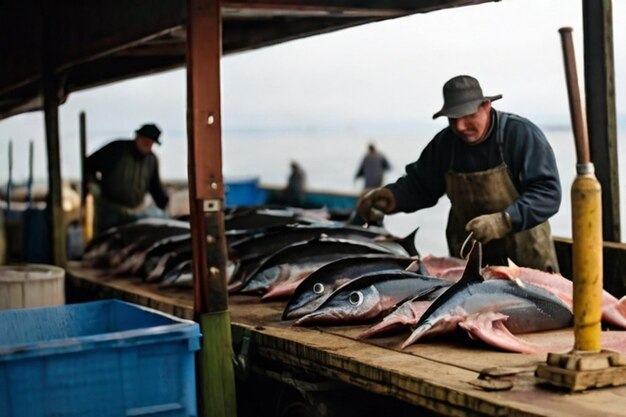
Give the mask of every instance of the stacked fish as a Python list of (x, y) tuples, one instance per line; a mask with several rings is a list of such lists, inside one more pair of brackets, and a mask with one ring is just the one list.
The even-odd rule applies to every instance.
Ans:
[[(231, 210), (225, 217), (228, 258), (228, 292), (261, 296), (262, 301), (289, 298), (281, 318), (299, 326), (375, 324), (357, 337), (364, 339), (410, 329), (409, 337), (398, 347), (404, 348), (428, 338), (461, 330), (471, 337), (508, 351), (535, 353), (542, 349), (519, 338), (518, 334), (569, 327), (572, 323), (572, 282), (559, 275), (513, 265), (481, 267), (481, 244), (474, 242), (468, 261), (447, 257), (419, 256), (415, 246), (416, 231), (404, 238), (397, 238), (381, 227), (364, 228), (333, 219), (328, 212), (265, 206)], [(109, 273), (138, 277), (161, 286), (192, 288), (192, 250), (189, 222), (182, 220), (150, 219), (111, 229), (91, 242), (82, 259), (90, 265), (109, 268)], [(626, 328), (626, 303), (605, 292), (603, 302), (603, 321), (617, 327)]]
[[(232, 209), (225, 216), (225, 222), (228, 257), (227, 271), (229, 291), (250, 294), (264, 294), (264, 300), (289, 296), (306, 276), (327, 263), (349, 256), (363, 256), (363, 263), (369, 263), (372, 255), (388, 259), (380, 268), (393, 266), (403, 269), (416, 259), (417, 253), (414, 244), (415, 232), (404, 239), (394, 238), (384, 228), (374, 227), (364, 228), (333, 219), (330, 213), (320, 210), (307, 210), (285, 207), (263, 206)], [(88, 266), (106, 268), (109, 275), (142, 277), (146, 282), (156, 283), (163, 287), (192, 288), (192, 243), (189, 223), (185, 220), (157, 219), (145, 219), (108, 230), (90, 242), (83, 256), (84, 263)], [(378, 261), (372, 259), (373, 266)]]

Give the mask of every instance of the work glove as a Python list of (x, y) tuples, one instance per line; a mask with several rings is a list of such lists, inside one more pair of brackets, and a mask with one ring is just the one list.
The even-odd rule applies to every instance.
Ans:
[(89, 181), (87, 184), (87, 189), (88, 193), (89, 193), (95, 197), (100, 197), (101, 191), (101, 189), (100, 185), (93, 181)]
[(510, 217), (505, 211), (496, 213), (478, 216), (469, 221), (464, 228), (468, 232), (473, 232), (473, 238), (485, 244), (492, 240), (502, 238), (512, 231), (512, 225)]
[(396, 203), (394, 195), (389, 189), (380, 187), (369, 191), (362, 196), (360, 198), (357, 203), (357, 212), (362, 218), (368, 222), (379, 222), (384, 216), (384, 214), (388, 213), (395, 209)]

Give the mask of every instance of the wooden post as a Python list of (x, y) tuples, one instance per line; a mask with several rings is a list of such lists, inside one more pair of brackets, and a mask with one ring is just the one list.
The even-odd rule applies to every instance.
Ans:
[(62, 189), (60, 155), (58, 110), (59, 102), (59, 91), (58, 78), (55, 70), (56, 52), (56, 29), (55, 8), (53, 2), (42, 2), (42, 7), (44, 27), (43, 34), (42, 69), (42, 88), (44, 103), (45, 133), (47, 149), (48, 169), (48, 198), (47, 202), (51, 219), (52, 228), (51, 233), (52, 257), (54, 264), (64, 267), (66, 263), (66, 241), (62, 203)]
[[(591, 159), (595, 166), (596, 174), (602, 188), (602, 226), (604, 241), (621, 242), (620, 223), (620, 209), (616, 119), (613, 41), (612, 4), (611, 0), (583, 0), (584, 52), (585, 85), (586, 93), (586, 108)], [(621, 280), (622, 277), (604, 277), (608, 280)]]
[(226, 246), (224, 234), (224, 188), (222, 174), (221, 147), (221, 108), (220, 85), (221, 35), (221, 16), (219, 0), (188, 0), (187, 41), (187, 67), (188, 107), (187, 111), (188, 141), (188, 167), (193, 255), (194, 295), (194, 315), (200, 325), (203, 336), (202, 348), (198, 355), (197, 373), (199, 407), (201, 416), (236, 417), (236, 404), (230, 321), (226, 280)]
[(81, 200), (80, 209), (84, 243), (88, 243), (93, 237), (94, 202), (93, 198), (90, 194), (87, 186), (86, 169), (87, 147), (86, 115), (84, 111), (81, 111), (79, 117), (80, 163), (81, 177), (80, 186)]

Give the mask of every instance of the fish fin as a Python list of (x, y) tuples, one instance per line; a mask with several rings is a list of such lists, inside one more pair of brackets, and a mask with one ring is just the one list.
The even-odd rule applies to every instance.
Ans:
[(405, 270), (408, 271), (412, 272), (421, 273), (423, 274), (423, 267), (422, 263), (418, 260), (415, 260), (409, 264)]
[(458, 323), (459, 327), (466, 331), (471, 338), (480, 340), (492, 346), (508, 351), (523, 353), (544, 353), (545, 347), (529, 343), (513, 335), (506, 327), (504, 323), (509, 317), (500, 313), (490, 312), (492, 313), (483, 313), (471, 316)]
[(458, 282), (477, 282), (484, 281), (482, 274), (481, 276), (482, 264), (482, 244), (479, 242), (474, 240), (472, 243), (472, 247), (470, 252), (468, 261), (462, 276)]
[(415, 246), (415, 238), (417, 233), (419, 229), (419, 227), (416, 228), (416, 229), (404, 238), (399, 240), (399, 244), (405, 249), (410, 256), (419, 256), (419, 252), (417, 250)]
[(509, 258), (507, 258), (508, 264), (509, 267), (514, 268), (519, 268), (519, 266), (513, 262), (514, 261)]
[(526, 287), (525, 283), (519, 278), (514, 278), (513, 280), (519, 287), (524, 288)]

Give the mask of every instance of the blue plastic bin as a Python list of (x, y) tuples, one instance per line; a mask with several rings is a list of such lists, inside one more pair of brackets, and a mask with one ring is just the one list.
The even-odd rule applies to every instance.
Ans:
[(109, 300), (62, 306), (0, 311), (0, 417), (139, 416), (196, 416), (194, 352), (199, 349), (200, 341), (199, 327), (196, 323), (166, 315), (160, 312), (117, 300)]

